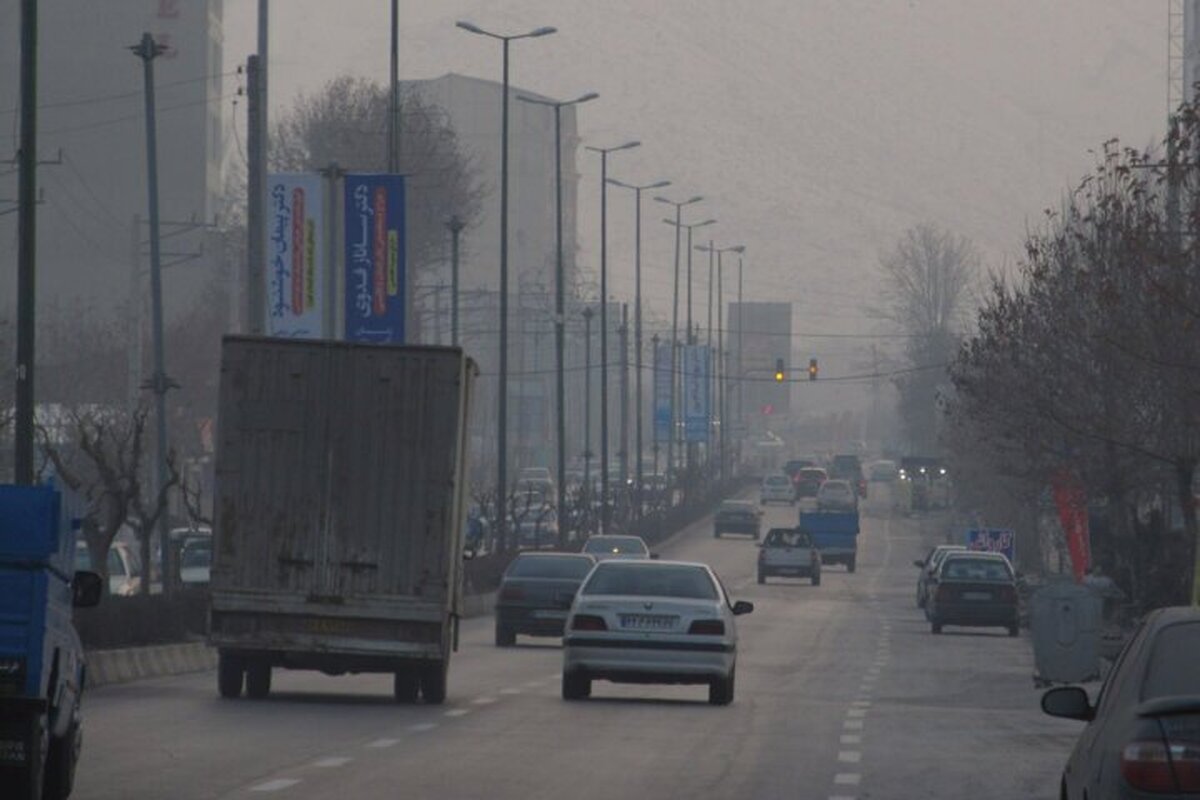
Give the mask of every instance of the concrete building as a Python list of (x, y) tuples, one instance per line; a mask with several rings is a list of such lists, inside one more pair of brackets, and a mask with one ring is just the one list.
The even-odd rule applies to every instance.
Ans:
[[(807, 361), (800, 363), (793, 356), (792, 307), (790, 303), (766, 302), (735, 302), (728, 305), (726, 346), (729, 353), (729, 374), (732, 385), (731, 410), (736, 415), (740, 396), (744, 408), (745, 422), (751, 434), (769, 430), (779, 430), (791, 413), (792, 381), (807, 373)], [(783, 359), (787, 381), (780, 383), (773, 381), (777, 359)], [(743, 355), (740, 370), (737, 363), (739, 351)], [(742, 386), (738, 387), (739, 376)]]
[[(37, 276), (39, 298), (78, 297), (103, 315), (128, 303), (134, 254), (133, 219), (148, 214), (142, 61), (128, 50), (148, 31), (168, 50), (155, 61), (161, 217), (165, 222), (211, 222), (221, 187), (223, 158), (226, 151), (223, 101), (232, 82), (223, 75), (223, 0), (105, 0), (101, 2), (39, 2), (38, 155), (42, 161), (55, 161), (38, 168), (38, 183), (45, 200), (38, 208)], [(18, 146), (20, 0), (0, 0), (0, 151), (4, 159), (14, 156)], [(165, 273), (164, 288), (168, 318), (190, 307), (208, 275), (206, 260), (197, 258)], [(16, 213), (0, 216), (0, 314), (15, 314)], [(0, 169), (0, 198), (15, 199), (17, 172)], [(199, 244), (199, 235), (173, 237), (169, 251), (193, 251)], [(148, 233), (144, 225), (137, 238), (144, 241)], [(164, 226), (179, 233), (182, 226)]]

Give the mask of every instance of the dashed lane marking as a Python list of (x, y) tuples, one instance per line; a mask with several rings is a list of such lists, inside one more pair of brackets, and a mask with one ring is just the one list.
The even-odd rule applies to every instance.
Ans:
[(839, 773), (835, 775), (834, 782), (837, 785), (858, 785), (861, 781), (861, 775), (857, 773)]
[(847, 711), (847, 717), (852, 718), (861, 718), (865, 717), (867, 713), (867, 709), (857, 708), (852, 708)]
[(867, 700), (856, 700), (852, 702), (852, 706), (861, 707), (871, 707), (871, 701)]
[(499, 694), (504, 695), (520, 695), (524, 689), (513, 687), (500, 690)]
[(476, 698), (471, 702), (475, 705), (486, 705), (491, 704), (496, 702), (495, 698), (485, 696)]
[(379, 749), (388, 748), (397, 745), (400, 741), (399, 739), (389, 738), (384, 738), (382, 739), (378, 739), (371, 742), (366, 745), (368, 748)]
[(353, 760), (351, 757), (339, 757), (328, 757), (319, 759), (313, 762), (312, 766), (320, 768), (334, 768), (343, 766)]
[(285, 789), (300, 783), (299, 779), (282, 778), (268, 781), (257, 785), (251, 788), (250, 791), (257, 792), (273, 792)]
[(830, 796), (827, 800), (856, 800), (856, 798), (852, 796), (840, 795)]
[(416, 723), (407, 727), (407, 730), (414, 733), (419, 733), (431, 731), (437, 727), (437, 723), (429, 722), (422, 723)]
[(861, 762), (861, 751), (842, 751), (838, 753), (838, 761), (842, 763), (857, 763)]
[(860, 719), (848, 719), (843, 722), (843, 729), (848, 730), (862, 730), (864, 727), (864, 720)]
[(840, 743), (844, 745), (857, 745), (862, 743), (862, 736), (857, 734), (842, 734), (840, 737)]
[(459, 708), (447, 710), (444, 716), (453, 718), (462, 717), (470, 713), (471, 709)]

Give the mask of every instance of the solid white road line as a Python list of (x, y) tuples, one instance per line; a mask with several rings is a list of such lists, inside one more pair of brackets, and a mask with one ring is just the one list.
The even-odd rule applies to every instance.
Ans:
[(271, 780), (255, 786), (250, 789), (250, 791), (257, 792), (273, 792), (288, 788), (301, 782), (299, 779), (288, 779), (284, 778)]

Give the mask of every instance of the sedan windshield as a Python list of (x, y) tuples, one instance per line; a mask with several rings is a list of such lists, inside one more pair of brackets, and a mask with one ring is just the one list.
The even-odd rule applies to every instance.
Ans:
[(534, 557), (522, 557), (515, 560), (507, 572), (508, 577), (552, 578), (557, 579), (583, 579), (593, 566), (593, 559), (576, 556), (536, 556)]
[(952, 558), (945, 562), (942, 572), (942, 579), (975, 580), (1012, 580), (1012, 574), (1007, 564), (999, 559)]
[(584, 595), (608, 595), (637, 596), (716, 600), (718, 593), (708, 572), (703, 567), (686, 565), (658, 565), (648, 566), (607, 562), (598, 566), (582, 591)]
[(593, 554), (608, 553), (620, 554), (625, 553), (635, 553), (644, 554), (648, 553), (645, 543), (639, 537), (609, 536), (604, 537), (594, 537), (588, 540), (584, 548), (584, 552)]

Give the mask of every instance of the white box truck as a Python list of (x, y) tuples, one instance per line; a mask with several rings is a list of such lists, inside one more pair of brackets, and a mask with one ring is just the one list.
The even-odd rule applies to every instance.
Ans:
[(225, 697), (268, 695), (273, 667), (318, 670), (328, 674), (393, 673), (396, 701), (438, 703), (445, 700), (447, 672), (461, 607), (467, 419), (475, 366), (458, 348), (378, 345), (228, 336), (223, 341), (220, 383), (209, 642), (219, 653), (218, 690)]

